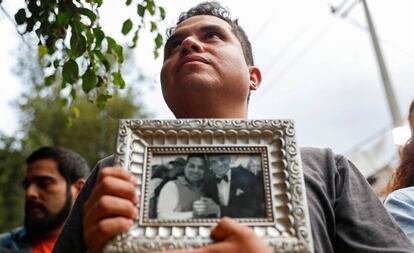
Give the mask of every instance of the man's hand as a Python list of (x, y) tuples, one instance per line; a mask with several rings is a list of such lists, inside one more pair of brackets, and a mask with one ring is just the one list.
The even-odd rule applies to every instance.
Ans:
[(110, 238), (119, 233), (128, 231), (131, 226), (138, 215), (138, 211), (136, 207), (138, 200), (135, 193), (135, 188), (136, 184), (132, 175), (126, 171), (118, 167), (108, 167), (102, 169), (89, 198), (85, 203), (84, 208), (84, 217), (83, 222), (84, 236), (84, 240), (91, 253), (100, 253), (104, 245)]
[(220, 212), (220, 206), (215, 203), (212, 199), (205, 197), (201, 197), (201, 198), (193, 203), (193, 214), (195, 218), (202, 217), (206, 217), (213, 214), (218, 216)]
[(212, 230), (211, 235), (214, 239), (218, 240), (219, 242), (200, 248), (192, 250), (184, 250), (168, 251), (163, 253), (227, 253), (231, 252), (244, 253), (272, 253), (272, 250), (254, 233), (252, 229), (241, 225), (235, 221), (229, 218), (222, 218), (217, 226)]

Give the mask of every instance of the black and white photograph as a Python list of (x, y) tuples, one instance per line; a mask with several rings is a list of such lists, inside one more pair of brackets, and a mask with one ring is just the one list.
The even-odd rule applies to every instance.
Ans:
[(171, 155), (161, 154), (153, 155), (150, 167), (151, 173), (150, 181), (147, 185), (149, 202), (148, 217), (152, 219), (169, 220), (202, 219), (215, 219), (226, 216), (233, 218), (266, 218), (265, 192), (262, 162), (262, 154), (258, 153), (247, 154), (233, 153), (192, 153)]

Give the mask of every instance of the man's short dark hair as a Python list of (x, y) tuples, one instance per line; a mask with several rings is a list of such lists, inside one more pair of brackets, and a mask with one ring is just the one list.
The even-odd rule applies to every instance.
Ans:
[(248, 66), (253, 66), (254, 62), (251, 44), (245, 32), (238, 23), (238, 19), (230, 19), (229, 12), (228, 8), (221, 6), (217, 1), (213, 1), (209, 2), (205, 2), (201, 3), (185, 12), (181, 13), (175, 27), (172, 27), (167, 30), (167, 37), (171, 36), (177, 26), (184, 21), (192, 17), (202, 15), (207, 15), (214, 16), (223, 20), (227, 22), (231, 26), (233, 34), (236, 36), (240, 43), (242, 48), (245, 60)]
[(85, 159), (81, 156), (73, 151), (60, 147), (42, 147), (33, 152), (27, 159), (26, 162), (28, 165), (36, 161), (46, 159), (51, 159), (55, 161), (58, 165), (58, 169), (60, 174), (64, 177), (65, 181), (70, 185), (77, 181), (78, 179), (87, 177), (90, 171), (89, 167)]

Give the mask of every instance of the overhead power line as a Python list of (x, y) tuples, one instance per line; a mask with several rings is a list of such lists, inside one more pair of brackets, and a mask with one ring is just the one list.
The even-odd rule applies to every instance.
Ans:
[(274, 78), (267, 82), (267, 87), (266, 85), (262, 88), (260, 93), (256, 95), (256, 98), (263, 98), (267, 94), (271, 93), (270, 90), (275, 88), (277, 83), (278, 83), (291, 71), (293, 67), (295, 67), (304, 56), (308, 53), (310, 48), (314, 46), (317, 42), (319, 42), (322, 37), (326, 34), (333, 23), (331, 22), (330, 22), (322, 28), (302, 49), (299, 53), (296, 54), (296, 57), (286, 64), (284, 68), (276, 74), (273, 74)]
[(4, 8), (2, 4), (0, 2), (0, 8), (4, 14), (15, 27), (15, 29), (17, 33), (20, 37), (25, 45), (29, 47), (29, 48), (33, 47), (25, 40), (24, 36), (25, 35), (18, 30), (18, 26), (15, 21), (10, 15)]

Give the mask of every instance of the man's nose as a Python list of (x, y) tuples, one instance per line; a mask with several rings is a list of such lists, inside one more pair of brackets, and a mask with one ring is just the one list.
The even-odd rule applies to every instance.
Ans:
[(182, 52), (184, 54), (191, 52), (200, 52), (202, 51), (202, 47), (200, 43), (195, 37), (191, 36), (189, 36), (183, 40), (181, 44)]
[(39, 197), (39, 193), (38, 188), (35, 184), (30, 184), (25, 190), (25, 195), (26, 199), (37, 199)]

